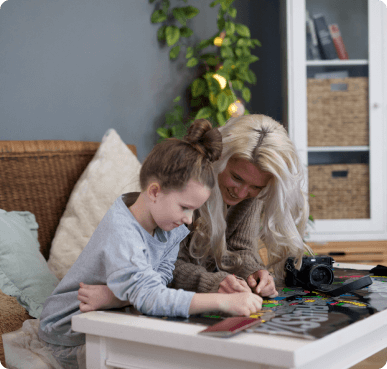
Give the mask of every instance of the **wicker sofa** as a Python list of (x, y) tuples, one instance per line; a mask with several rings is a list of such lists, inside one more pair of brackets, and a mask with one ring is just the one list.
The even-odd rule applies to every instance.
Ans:
[[(40, 250), (46, 260), (48, 260), (52, 240), (73, 188), (79, 178), (94, 155), (100, 144), (99, 142), (68, 141), (50, 140), (42, 140), (38, 141), (0, 141), (0, 209), (8, 211), (29, 211), (34, 214), (39, 225), (38, 235), (40, 246)], [(1, 334), (14, 331), (20, 328), (25, 320), (32, 318), (23, 307), (17, 302), (16, 298), (6, 295), (0, 289), (0, 361), (5, 367), (5, 359)], [(128, 145), (129, 149), (136, 155), (136, 146)]]

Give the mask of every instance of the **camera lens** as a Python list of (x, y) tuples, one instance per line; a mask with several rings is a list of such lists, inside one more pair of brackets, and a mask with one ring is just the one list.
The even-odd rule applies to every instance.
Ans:
[(309, 284), (315, 287), (319, 287), (324, 284), (326, 285), (330, 285), (333, 281), (334, 277), (332, 269), (327, 266), (322, 264), (318, 264), (311, 267), (309, 275)]

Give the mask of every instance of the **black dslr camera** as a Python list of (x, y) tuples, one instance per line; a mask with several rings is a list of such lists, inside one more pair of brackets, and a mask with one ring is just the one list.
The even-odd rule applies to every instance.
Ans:
[(285, 283), (287, 287), (302, 287), (311, 290), (320, 289), (324, 285), (331, 285), (334, 279), (332, 265), (334, 262), (333, 258), (328, 256), (304, 256), (302, 259), (302, 265), (299, 271), (294, 266), (295, 257), (289, 257), (285, 264), (286, 277), (285, 278)]

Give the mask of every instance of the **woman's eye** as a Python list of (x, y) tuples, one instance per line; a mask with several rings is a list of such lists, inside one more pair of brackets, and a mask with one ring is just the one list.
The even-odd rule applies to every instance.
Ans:
[(183, 206), (181, 206), (182, 210), (184, 211), (188, 210), (188, 208)]
[(235, 175), (233, 175), (233, 178), (239, 181), (243, 180), (239, 177), (240, 176)]

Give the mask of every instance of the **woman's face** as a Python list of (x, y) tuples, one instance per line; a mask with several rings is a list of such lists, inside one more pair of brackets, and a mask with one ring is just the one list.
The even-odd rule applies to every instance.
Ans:
[(218, 175), (218, 181), (220, 190), (222, 194), (223, 200), (227, 205), (235, 205), (246, 199), (256, 197), (267, 184), (271, 178), (271, 174), (260, 170), (253, 164), (244, 159), (231, 158), (228, 162), (225, 170)]

